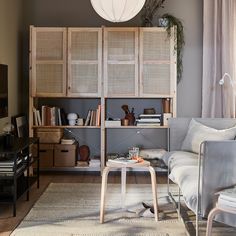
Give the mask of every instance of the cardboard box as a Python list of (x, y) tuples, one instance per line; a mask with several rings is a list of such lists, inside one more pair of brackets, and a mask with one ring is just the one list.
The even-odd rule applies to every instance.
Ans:
[(57, 167), (73, 167), (76, 165), (77, 149), (77, 144), (69, 145), (71, 144), (58, 144), (54, 145), (54, 166)]

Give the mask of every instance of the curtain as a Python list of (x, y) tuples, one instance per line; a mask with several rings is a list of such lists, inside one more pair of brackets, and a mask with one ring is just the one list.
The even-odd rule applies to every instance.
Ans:
[[(203, 20), (204, 24), (203, 33), (203, 68), (202, 91), (202, 117), (236, 117), (235, 101), (236, 89), (236, 22), (236, 0), (204, 0), (204, 7)], [(219, 82), (223, 75), (224, 77), (224, 84), (220, 86)], [(228, 76), (224, 76), (225, 72)]]

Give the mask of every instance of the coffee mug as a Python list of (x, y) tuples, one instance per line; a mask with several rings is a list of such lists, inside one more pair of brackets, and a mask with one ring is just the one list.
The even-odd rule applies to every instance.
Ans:
[(78, 126), (83, 126), (83, 118), (78, 118), (77, 120), (76, 118), (75, 124)]

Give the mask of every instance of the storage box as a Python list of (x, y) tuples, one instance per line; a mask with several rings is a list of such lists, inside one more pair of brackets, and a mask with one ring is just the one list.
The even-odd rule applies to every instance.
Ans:
[(59, 128), (49, 128), (51, 129), (45, 128), (38, 128), (37, 130), (36, 128), (35, 135), (37, 137), (39, 137), (40, 141), (40, 143), (60, 143), (60, 141), (63, 135), (63, 130)]
[[(52, 144), (40, 144), (39, 147), (39, 165), (40, 169), (43, 168), (52, 168), (53, 166), (53, 161), (54, 149), (54, 145)], [(37, 148), (36, 144), (35, 146), (34, 144), (33, 151), (33, 155), (36, 156)], [(33, 167), (36, 168), (36, 165)]]
[(77, 144), (70, 145), (68, 144), (58, 144), (54, 145), (54, 166), (57, 167), (73, 167), (76, 165), (77, 149)]

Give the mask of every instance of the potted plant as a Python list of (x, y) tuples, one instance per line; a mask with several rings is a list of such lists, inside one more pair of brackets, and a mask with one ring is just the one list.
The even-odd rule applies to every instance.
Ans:
[(141, 16), (142, 22), (142, 26), (148, 27), (152, 27), (153, 25), (153, 18), (156, 13), (160, 8), (164, 8), (164, 6), (163, 5), (166, 0), (147, 0), (143, 8)]
[[(183, 69), (182, 59), (183, 53), (183, 47), (185, 43), (184, 36), (183, 24), (182, 23), (179, 19), (167, 13), (158, 19), (158, 26), (163, 27), (165, 27), (169, 38), (171, 35), (171, 27), (175, 26), (177, 31), (175, 35), (175, 48), (177, 55), (177, 82), (181, 81)], [(153, 19), (157, 12), (160, 8), (164, 8), (164, 4), (165, 0), (147, 0), (142, 11), (141, 20), (142, 18), (142, 26), (147, 27), (152, 27), (153, 25)]]
[(177, 18), (170, 14), (166, 13), (160, 18), (159, 19), (159, 26), (164, 27), (166, 27), (166, 30), (169, 38), (171, 35), (171, 29), (173, 26), (176, 27), (176, 33), (174, 37), (175, 45), (174, 47), (176, 51), (177, 55), (177, 82), (179, 82), (180, 81), (182, 77), (183, 67), (182, 61), (183, 53), (183, 48), (185, 43), (184, 34), (184, 30), (182, 22)]

